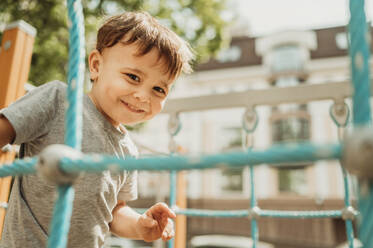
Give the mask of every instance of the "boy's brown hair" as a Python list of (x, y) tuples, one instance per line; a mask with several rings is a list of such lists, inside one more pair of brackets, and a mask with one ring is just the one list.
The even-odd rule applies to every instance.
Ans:
[[(193, 54), (188, 44), (172, 31), (166, 27), (162, 25), (154, 18), (149, 14), (145, 12), (123, 12), (125, 13), (110, 17), (101, 27), (98, 31), (96, 48), (101, 54), (104, 48), (112, 47), (119, 42), (128, 45), (136, 42), (139, 47), (138, 57), (146, 54), (155, 48), (159, 51), (159, 59), (164, 59), (165, 64), (167, 69), (166, 73), (169, 73), (170, 78), (175, 78), (180, 75), (181, 72), (190, 73), (192, 70), (190, 62), (193, 58)], [(127, 36), (125, 40), (121, 39), (126, 35)]]

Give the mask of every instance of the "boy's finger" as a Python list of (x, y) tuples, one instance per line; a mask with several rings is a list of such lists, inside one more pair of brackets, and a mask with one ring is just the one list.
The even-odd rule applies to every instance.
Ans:
[(160, 213), (167, 213), (167, 216), (170, 218), (176, 218), (176, 214), (164, 203), (158, 203), (152, 207), (155, 212)]
[(162, 236), (162, 240), (165, 240), (163, 241), (167, 240), (168, 234), (166, 231), (163, 231)]
[(157, 219), (160, 225), (164, 228), (165, 228), (169, 225), (171, 224), (171, 225), (173, 224), (171, 220), (168, 216), (167, 213), (164, 213), (160, 215), (158, 219), (157, 217)]
[(163, 231), (162, 235), (162, 239), (164, 240), (168, 240), (174, 237), (174, 233), (175, 234), (173, 229), (169, 229), (167, 228)]
[(168, 233), (168, 234), (172, 232), (174, 228), (173, 226), (173, 222), (170, 219), (166, 218), (167, 219), (162, 219), (162, 221), (163, 231)]
[(175, 233), (173, 229), (169, 234), (168, 236), (168, 240), (174, 237)]
[(146, 215), (143, 215), (139, 218), (141, 218), (141, 222), (143, 226), (148, 227), (149, 227), (149, 228), (154, 226), (157, 225), (157, 221), (150, 217)]

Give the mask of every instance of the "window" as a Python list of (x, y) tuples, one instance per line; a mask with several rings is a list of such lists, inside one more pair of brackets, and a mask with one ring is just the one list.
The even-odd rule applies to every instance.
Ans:
[(295, 71), (302, 71), (304, 66), (304, 58), (302, 53), (300, 47), (293, 45), (286, 45), (275, 48), (272, 54), (273, 55), (272, 59), (272, 63), (271, 67), (272, 73), (280, 72)]
[(310, 133), (309, 120), (306, 118), (294, 116), (290, 116), (285, 118), (273, 121), (272, 126), (272, 130), (273, 134), (272, 137), (273, 143), (284, 142), (295, 142), (306, 141), (310, 139)]
[[(222, 191), (227, 192), (236, 192), (240, 193), (243, 189), (243, 168), (225, 168), (221, 170), (221, 183)], [(222, 129), (222, 134), (226, 137), (230, 137), (226, 140), (226, 144), (222, 150), (226, 152), (228, 151), (241, 150), (242, 145), (242, 141), (241, 134), (242, 131), (240, 127), (230, 127)]]
[(347, 35), (345, 32), (341, 32), (341, 33), (336, 34), (335, 39), (337, 47), (342, 50), (346, 50), (348, 48), (348, 44)]
[(222, 169), (222, 190), (231, 192), (233, 191), (238, 192), (242, 192), (243, 188), (243, 168), (225, 168), (227, 169)]
[(239, 60), (241, 58), (242, 52), (241, 48), (237, 46), (232, 46), (225, 50), (222, 50), (217, 56), (217, 60), (222, 63), (230, 62), (234, 62)]
[[(272, 140), (274, 144), (285, 142), (304, 142), (310, 140), (310, 117), (308, 113), (308, 108), (306, 104), (286, 104), (278, 106), (272, 108), (271, 126), (272, 128)], [(278, 186), (279, 192), (299, 194), (305, 194), (307, 184), (306, 175), (304, 167), (309, 164), (302, 164), (283, 164), (278, 170), (278, 180), (279, 184)], [(275, 86), (280, 87), (286, 87), (299, 85), (301, 83), (294, 77), (281, 77), (275, 82)], [(279, 51), (278, 55), (287, 56), (287, 51), (290, 57), (291, 49), (287, 50), (287, 48)], [(291, 64), (292, 63), (285, 65), (289, 67), (281, 67), (290, 69)], [(293, 59), (296, 58), (295, 53), (293, 55)], [(294, 65), (296, 64), (294, 59)]]
[(306, 193), (306, 176), (304, 168), (300, 167), (296, 168), (280, 168), (278, 171), (279, 186), (279, 190), (280, 192), (293, 193), (303, 195)]
[[(310, 119), (306, 110), (308, 105), (297, 105), (297, 112), (292, 111), (287, 113), (278, 114), (278, 110), (274, 112), (272, 122), (272, 139), (274, 144), (285, 142), (304, 142), (310, 140)], [(304, 167), (309, 164), (299, 164), (282, 165), (278, 170), (278, 179), (279, 183), (278, 187), (280, 192), (300, 194), (306, 194), (306, 176)]]

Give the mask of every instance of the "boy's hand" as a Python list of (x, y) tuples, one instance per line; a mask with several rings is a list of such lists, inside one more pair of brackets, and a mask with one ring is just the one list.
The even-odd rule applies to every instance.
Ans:
[(160, 238), (165, 241), (169, 240), (174, 237), (174, 233), (173, 222), (168, 218), (176, 218), (175, 213), (164, 203), (157, 203), (150, 208), (143, 214), (140, 217), (137, 222), (136, 229), (138, 233), (143, 239), (144, 241), (149, 242), (156, 240)]

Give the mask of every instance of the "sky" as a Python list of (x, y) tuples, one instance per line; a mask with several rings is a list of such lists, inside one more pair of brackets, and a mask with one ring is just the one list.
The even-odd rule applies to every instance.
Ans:
[[(349, 13), (348, 4), (348, 0), (235, 0), (241, 16), (249, 21), (249, 30), (251, 35), (257, 36), (285, 30), (298, 30), (314, 28), (318, 28), (344, 25), (348, 23)], [(365, 0), (366, 4), (367, 20), (373, 20), (373, 0)]]

